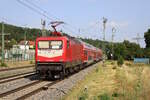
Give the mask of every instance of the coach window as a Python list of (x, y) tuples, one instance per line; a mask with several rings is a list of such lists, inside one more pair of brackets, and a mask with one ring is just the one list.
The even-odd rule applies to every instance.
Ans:
[(69, 40), (67, 40), (67, 48), (69, 48), (70, 42), (69, 44)]

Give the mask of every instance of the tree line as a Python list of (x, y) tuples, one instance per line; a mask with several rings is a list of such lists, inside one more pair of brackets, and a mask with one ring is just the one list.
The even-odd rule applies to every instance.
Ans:
[[(109, 59), (119, 59), (117, 58), (121, 55), (124, 59), (128, 60), (132, 60), (135, 57), (149, 57), (150, 59), (150, 29), (148, 29), (148, 31), (144, 33), (144, 35), (146, 46), (145, 48), (141, 48), (138, 44), (130, 42), (131, 41), (125, 40), (123, 42), (113, 43), (107, 41), (103, 41), (96, 39), (96, 40), (84, 38), (80, 38), (84, 41), (90, 44), (91, 44), (96, 47), (103, 49), (103, 52), (104, 50), (108, 58)], [(19, 43), (22, 40), (24, 40), (25, 34), (26, 32), (26, 39), (29, 40), (35, 41), (38, 36), (39, 38), (42, 34), (41, 30), (36, 28), (25, 28), (13, 25), (7, 24), (5, 24), (5, 33), (10, 33), (10, 35), (6, 36), (5, 37), (5, 48), (8, 49), (12, 48), (12, 45)], [(47, 35), (50, 35), (51, 31), (47, 30), (46, 31)], [(2, 29), (2, 24), (0, 22), (0, 34)], [(0, 47), (1, 45), (1, 36), (0, 38)], [(113, 54), (113, 57), (110, 55)], [(105, 46), (105, 50), (104, 48)]]

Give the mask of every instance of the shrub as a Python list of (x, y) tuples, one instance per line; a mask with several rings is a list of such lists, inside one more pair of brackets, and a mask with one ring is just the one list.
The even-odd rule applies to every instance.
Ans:
[(122, 56), (119, 56), (117, 62), (118, 66), (122, 66), (124, 62), (124, 60)]
[(112, 97), (119, 97), (119, 94), (116, 92), (115, 91), (112, 95)]
[(118, 67), (114, 66), (113, 65), (112, 69), (116, 69)]
[(81, 95), (79, 96), (78, 100), (86, 100), (88, 98), (88, 94), (87, 91), (83, 90), (85, 91), (82, 91)]
[(99, 68), (96, 68), (95, 72), (96, 71), (97, 74), (99, 72)]
[(1, 63), (2, 68), (3, 67), (7, 67), (7, 64), (5, 63)]
[(31, 59), (30, 64), (33, 64), (33, 61)]
[(104, 93), (104, 94), (98, 96), (98, 99), (101, 100), (111, 100), (110, 96), (108, 94)]
[(133, 65), (130, 63), (126, 63), (127, 66), (131, 67)]

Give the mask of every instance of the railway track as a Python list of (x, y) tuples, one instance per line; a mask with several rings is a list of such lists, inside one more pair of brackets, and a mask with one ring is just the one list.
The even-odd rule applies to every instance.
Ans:
[(36, 94), (43, 90), (48, 89), (48, 87), (49, 87), (59, 82), (60, 82), (60, 80), (56, 80), (58, 81), (55, 81), (51, 83), (49, 83), (41, 87), (37, 88), (37, 89), (26, 94), (16, 99), (17, 100), (24, 100), (35, 94)]
[(33, 66), (28, 66), (20, 67), (10, 68), (0, 69), (0, 72), (13, 70), (22, 69), (27, 68), (31, 68), (35, 66), (36, 65), (31, 65)]
[(40, 83), (41, 82), (43, 82), (41, 80), (37, 80), (37, 81), (32, 82), (25, 85), (19, 87), (12, 90), (10, 90), (6, 92), (0, 94), (1, 99), (2, 98), (11, 94), (19, 91), (26, 88)]
[[(34, 80), (29, 83), (22, 86), (20, 86), (14, 89), (10, 90), (7, 91), (0, 94), (0, 96), (2, 99), (6, 99), (10, 100), (8, 99), (22, 100), (27, 99), (36, 94), (44, 90), (44, 89), (48, 89), (48, 87), (49, 87), (61, 81), (62, 80), (57, 80), (52, 82), (50, 81), (45, 81), (41, 79), (37, 79), (39, 80)], [(89, 64), (88, 66), (90, 66)]]
[[(29, 83), (25, 85), (19, 87), (12, 90), (10, 90), (6, 92), (0, 94), (0, 97), (4, 99), (10, 99), (11, 98), (12, 100), (13, 96), (15, 98), (15, 100), (23, 100), (43, 90), (44, 90), (44, 87), (48, 87), (47, 88), (55, 84), (60, 81), (61, 80), (59, 80), (52, 82), (40, 80), (36, 80), (36, 81)], [(20, 95), (18, 96), (14, 96), (15, 95)], [(26, 92), (23, 92), (24, 91)], [(22, 93), (24, 94), (21, 94)]]
[(19, 79), (31, 76), (36, 75), (35, 71), (30, 71), (32, 72), (23, 73), (19, 74), (6, 77), (2, 78), (0, 78), (0, 84), (8, 82)]

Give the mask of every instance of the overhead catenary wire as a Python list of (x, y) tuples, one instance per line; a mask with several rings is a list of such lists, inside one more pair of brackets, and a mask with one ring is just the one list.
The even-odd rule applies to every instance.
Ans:
[(31, 5), (43, 12), (45, 15), (46, 13), (48, 17), (50, 14), (50, 16), (54, 18), (52, 19), (60, 20), (60, 19), (56, 17), (49, 13), (45, 10), (40, 7), (32, 2), (33, 1), (28, 0), (26, 0), (24, 1)]
[[(54, 16), (45, 10), (40, 7), (29, 0), (24, 0), (27, 2), (38, 9), (41, 10), (41, 11), (49, 16), (49, 14), (52, 18), (53, 16), (53, 19), (60, 20), (61, 20), (61, 19)], [(73, 29), (78, 29), (76, 27), (68, 23), (65, 23), (65, 25), (67, 25), (71, 27)]]
[[(25, 1), (19, 0), (17, 0), (18, 2), (31, 10), (37, 13), (42, 16), (43, 16), (48, 19), (52, 21), (55, 19), (57, 20), (61, 20), (60, 19), (55, 17), (51, 15), (53, 18), (49, 17), (50, 14), (46, 11), (38, 6), (32, 2), (28, 0), (23, 0)], [(64, 27), (63, 28), (69, 31), (72, 30), (72, 28), (71, 30), (68, 26), (68, 28)], [(69, 25), (71, 24), (65, 23), (65, 25)], [(73, 31), (72, 31), (70, 32), (77, 33)], [(25, 4), (25, 2), (26, 2), (26, 3)], [(27, 5), (27, 3), (28, 3), (28, 4)], [(31, 5), (32, 5), (32, 6), (31, 7)]]
[(17, 0), (18, 2), (31, 10), (39, 14), (40, 15), (44, 16), (45, 17), (50, 20), (54, 20), (40, 11), (36, 9), (33, 7), (32, 7), (24, 2), (20, 1), (22, 0)]

